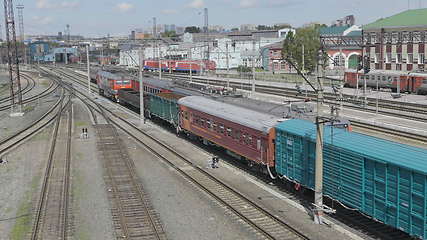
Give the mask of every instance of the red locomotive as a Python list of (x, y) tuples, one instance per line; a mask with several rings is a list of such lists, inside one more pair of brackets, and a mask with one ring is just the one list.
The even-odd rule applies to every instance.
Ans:
[(129, 75), (119, 72), (109, 72), (100, 70), (99, 72), (98, 70), (96, 77), (97, 83), (99, 90), (99, 94), (106, 97), (110, 98), (114, 101), (118, 101), (118, 90), (120, 89), (127, 88), (131, 88), (131, 78)]
[[(363, 86), (366, 80), (367, 87), (376, 88), (378, 83), (378, 88), (386, 88), (390, 89), (394, 92), (396, 92), (400, 85), (400, 92), (404, 92), (420, 94), (426, 94), (427, 84), (427, 73), (411, 72), (400, 71), (382, 70), (372, 70), (365, 75), (363, 71), (349, 70), (345, 72), (344, 80), (346, 87), (356, 87), (358, 81), (359, 87)], [(359, 78), (357, 81), (357, 77)]]

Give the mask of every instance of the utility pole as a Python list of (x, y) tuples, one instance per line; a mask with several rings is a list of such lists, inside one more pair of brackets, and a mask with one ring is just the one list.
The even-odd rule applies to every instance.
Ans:
[(145, 123), (144, 109), (144, 105), (143, 80), (143, 73), (142, 75), (143, 68), (143, 64), (144, 58), (143, 54), (143, 49), (144, 48), (140, 47), (139, 54), (139, 88), (140, 96), (139, 94), (140, 100), (140, 126), (142, 127)]
[(22, 46), (24, 57), (24, 63), (28, 64), (27, 57), (27, 51), (24, 40), (25, 40), (24, 26), (23, 13), (24, 6), (23, 4), (19, 4), (16, 8), (18, 9), (18, 21), (19, 25), (18, 26), (20, 37), (20, 41), (22, 42)]
[[(7, 43), (8, 55), (8, 60), (10, 87), (11, 108), (12, 110), (11, 116), (22, 116), (22, 98), (20, 78), (19, 64), (18, 55), (18, 50), (16, 40), (16, 36), (14, 16), (13, 7), (13, 0), (4, 0), (5, 22), (6, 39)], [(16, 92), (18, 100), (19, 112), (17, 113), (14, 112), (15, 108), (15, 91), (14, 86), (15, 81), (17, 86), (17, 92)]]
[(253, 40), (252, 55), (252, 84), (251, 93), (252, 95), (255, 94), (255, 40)]
[(159, 79), (162, 79), (162, 68), (161, 55), (161, 51), (160, 44), (158, 44), (158, 49), (159, 55), (158, 59), (159, 67)]
[(231, 88), (230, 87), (229, 76), (229, 55), (228, 42), (226, 42), (226, 63), (227, 67), (226, 65), (227, 69), (227, 89)]
[(323, 100), (324, 102), (323, 93), (323, 82), (325, 75), (325, 69), (323, 58), (323, 52), (319, 50), (318, 70), (318, 74), (317, 105), (316, 128), (317, 128), (316, 141), (316, 148), (315, 171), (315, 192), (314, 203), (315, 205), (314, 220), (316, 224), (323, 224), (323, 161), (323, 139), (324, 123), (322, 118), (323, 116)]
[(90, 97), (91, 91), (91, 85), (90, 68), (90, 64), (89, 49), (89, 45), (90, 44), (86, 45), (86, 55), (87, 65), (87, 69), (88, 85), (88, 91)]

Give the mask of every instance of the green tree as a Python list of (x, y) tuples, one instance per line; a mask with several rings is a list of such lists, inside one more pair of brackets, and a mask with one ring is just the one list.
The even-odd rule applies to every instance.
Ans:
[(320, 40), (319, 31), (320, 25), (318, 25), (296, 29), (296, 35), (289, 33), (286, 37), (283, 44), (282, 55), (284, 59), (290, 60), (301, 70), (303, 65), (302, 60), (302, 47), (304, 44), (304, 69), (310, 72), (312, 72), (316, 69), (318, 52), (320, 47)]
[(167, 31), (163, 33), (162, 32), (162, 37), (176, 37), (177, 35), (175, 31)]
[(199, 27), (195, 26), (189, 26), (185, 28), (185, 32), (192, 33), (200, 33), (201, 31)]

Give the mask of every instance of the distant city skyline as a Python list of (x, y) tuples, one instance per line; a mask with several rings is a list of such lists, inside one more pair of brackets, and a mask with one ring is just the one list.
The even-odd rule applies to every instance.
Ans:
[[(131, 30), (139, 28), (146, 28), (152, 25), (151, 18), (156, 16), (158, 24), (174, 24), (178, 26), (203, 26), (203, 8), (207, 7), (209, 11), (209, 25), (223, 26), (226, 30), (234, 27), (238, 28), (243, 24), (270, 25), (283, 22), (290, 23), (294, 28), (310, 22), (317, 22), (329, 24), (338, 19), (348, 15), (354, 15), (356, 19), (356, 24), (367, 24), (380, 18), (390, 16), (408, 9), (408, 1), (396, 0), (377, 0), (373, 1), (361, 0), (344, 1), (340, 0), (211, 0), (165, 0), (161, 1), (147, 0), (127, 0), (123, 1), (103, 0), (93, 0), (89, 1), (79, 0), (20, 0), (14, 1), (14, 5), (25, 4), (24, 14), (25, 34), (46, 34), (55, 35), (59, 32), (64, 32), (66, 24), (71, 24), (71, 35), (80, 35), (92, 37), (125, 35), (129, 35)], [(427, 0), (409, 0), (411, 9), (427, 6)], [(2, 28), (2, 36), (4, 36), (4, 17), (2, 13), (0, 24)]]

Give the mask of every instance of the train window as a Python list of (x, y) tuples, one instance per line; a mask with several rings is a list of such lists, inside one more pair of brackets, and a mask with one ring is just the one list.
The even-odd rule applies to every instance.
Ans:
[(243, 143), (246, 143), (246, 135), (244, 132), (242, 135), (242, 139)]
[(206, 120), (206, 124), (208, 129), (211, 129), (212, 125), (211, 126), (211, 121), (210, 120)]
[(386, 81), (386, 76), (382, 76), (382, 81)]
[(214, 132), (215, 131), (217, 131), (217, 125), (214, 121), (212, 124)]
[(397, 82), (397, 77), (393, 77), (393, 81), (396, 82)]
[(233, 136), (232, 131), (232, 129), (231, 128), (227, 128), (227, 136), (232, 137)]
[(222, 133), (223, 135), (224, 131), (224, 126), (225, 125), (221, 124), (219, 126), (220, 133)]
[(375, 80), (375, 76), (372, 75), (371, 78), (371, 80)]
[(258, 138), (256, 144), (257, 142), (257, 150), (260, 150), (261, 148), (261, 140), (259, 139)]
[(200, 125), (203, 126), (204, 126), (205, 120), (206, 119), (202, 118), (200, 120)]
[(189, 112), (185, 111), (185, 119), (189, 120), (188, 119), (188, 113)]
[(391, 83), (392, 81), (392, 77), (390, 76), (389, 75), (387, 81)]
[(252, 145), (253, 141), (252, 142), (253, 138), (250, 134), (248, 137), (248, 144)]
[(423, 84), (427, 84), (427, 79), (424, 79), (423, 82)]
[(381, 76), (377, 76), (377, 80), (380, 81), (381, 80)]

